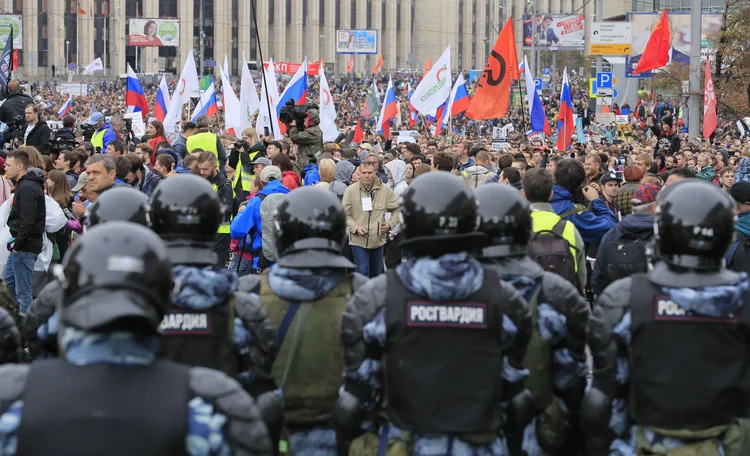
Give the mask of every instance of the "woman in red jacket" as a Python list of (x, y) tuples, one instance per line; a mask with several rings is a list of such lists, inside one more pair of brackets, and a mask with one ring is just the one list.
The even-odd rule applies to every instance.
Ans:
[(272, 160), (272, 165), (279, 167), (282, 173), (282, 185), (291, 191), (299, 187), (301, 178), (294, 170), (294, 166), (290, 158), (283, 154), (275, 155)]
[(161, 142), (165, 142), (169, 143), (169, 140), (167, 139), (164, 131), (164, 127), (161, 121), (153, 120), (149, 124), (147, 133), (151, 139), (149, 140), (149, 144), (154, 151), (158, 150), (157, 149), (157, 145)]

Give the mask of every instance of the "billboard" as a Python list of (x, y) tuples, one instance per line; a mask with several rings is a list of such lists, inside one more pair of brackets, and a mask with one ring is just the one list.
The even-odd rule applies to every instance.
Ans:
[(177, 47), (179, 44), (179, 29), (180, 23), (179, 19), (157, 19), (140, 18), (129, 20), (129, 25), (128, 46), (155, 46), (159, 47), (164, 46)]
[(13, 45), (14, 49), (23, 49), (23, 43), (22, 16), (20, 15), (0, 14), (0, 49), (4, 49), (4, 47), (10, 34), (11, 27), (13, 30), (13, 36), (14, 34)]
[[(632, 35), (632, 55), (628, 57), (626, 77), (651, 77), (651, 72), (642, 73), (637, 75), (631, 73), (639, 61), (653, 28), (659, 20), (661, 13), (628, 13), (627, 20), (631, 23)], [(670, 52), (670, 62), (689, 64), (690, 60), (690, 39), (691, 19), (689, 13), (670, 13), (668, 17), (670, 23), (672, 40)], [(701, 46), (703, 55), (710, 51), (715, 45), (721, 30), (722, 13), (702, 13), (702, 27)]]
[(538, 14), (535, 21), (532, 20), (532, 16), (524, 16), (523, 23), (523, 40), (524, 47), (531, 47), (532, 43), (532, 31), (533, 29), (534, 41), (535, 46), (571, 50), (583, 50), (585, 47), (585, 15), (552, 15)]
[(336, 30), (336, 54), (378, 54), (378, 30)]

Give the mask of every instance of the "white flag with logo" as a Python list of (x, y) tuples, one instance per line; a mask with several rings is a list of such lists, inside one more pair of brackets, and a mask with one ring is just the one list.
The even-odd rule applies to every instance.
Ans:
[(434, 111), (444, 102), (448, 99), (451, 91), (451, 82), (452, 82), (450, 61), (450, 47), (449, 45), (442, 55), (435, 63), (427, 74), (425, 74), (420, 83), (414, 91), (410, 99), (411, 103), (417, 111), (424, 115), (427, 115)]
[(320, 102), (319, 106), (320, 120), (320, 126), (323, 133), (323, 141), (334, 141), (338, 136), (338, 130), (336, 126), (336, 117), (337, 117), (334, 104), (327, 80), (324, 71), (323, 66), (321, 63), (320, 72)]
[(83, 74), (87, 75), (99, 70), (104, 70), (104, 68), (103, 63), (101, 58), (96, 58), (95, 60), (85, 67)]
[(241, 73), (240, 104), (242, 108), (241, 128), (243, 130), (252, 126), (253, 115), (259, 110), (260, 102), (258, 96), (256, 87), (243, 52), (243, 64)]
[(173, 132), (178, 122), (182, 120), (182, 107), (189, 102), (191, 93), (199, 90), (199, 84), (197, 71), (192, 49), (188, 55), (181, 74), (180, 79), (173, 93), (164, 122), (165, 132)]
[[(262, 81), (262, 85), (260, 105), (260, 110), (256, 122), (256, 131), (261, 135), (266, 127), (269, 129), (269, 134), (273, 132), (274, 139), (283, 139), (276, 111), (276, 105), (279, 99), (278, 86), (276, 80), (274, 63), (271, 58), (265, 71), (265, 80)], [(269, 118), (269, 111), (271, 115)]]

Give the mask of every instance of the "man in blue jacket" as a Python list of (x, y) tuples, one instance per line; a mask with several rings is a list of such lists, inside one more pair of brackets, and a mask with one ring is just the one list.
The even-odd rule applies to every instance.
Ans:
[(249, 200), (244, 211), (240, 212), (232, 221), (230, 229), (231, 239), (240, 239), (239, 246), (241, 252), (251, 250), (253, 258), (253, 270), (258, 271), (266, 265), (260, 261), (263, 254), (263, 221), (261, 215), (261, 206), (265, 199), (271, 195), (279, 194), (284, 195), (290, 191), (281, 184), (282, 175), (279, 168), (275, 166), (266, 166), (261, 173), (261, 182), (265, 185), (254, 197)]

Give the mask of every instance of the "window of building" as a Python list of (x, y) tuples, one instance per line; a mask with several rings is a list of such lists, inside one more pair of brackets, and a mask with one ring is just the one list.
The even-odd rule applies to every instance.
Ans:
[(350, 27), (354, 28), (356, 27), (357, 7), (357, 0), (350, 0)]
[(286, 24), (291, 24), (292, 12), (292, 0), (286, 0), (286, 9), (285, 7), (286, 19), (285, 17)]
[(325, 6), (325, 1), (323, 0), (319, 0), (318, 20), (319, 24), (319, 25), (324, 26), (325, 24), (325, 11), (326, 13)]
[(381, 0), (381, 30), (385, 32), (386, 26), (386, 0)]
[[(237, 16), (233, 16), (232, 27), (232, 39), (231, 54), (229, 57), (231, 62), (230, 65), (231, 65), (230, 74), (235, 74), (240, 75), (239, 70), (237, 64), (239, 57), (239, 50), (237, 37), (239, 36), (238, 20)], [(239, 11), (239, 0), (232, 0), (232, 11)], [(252, 41), (254, 38), (251, 34), (250, 40)]]
[(37, 40), (38, 38), (38, 66), (43, 67), (48, 67), (48, 23), (47, 4), (47, 0), (38, 0), (37, 6), (39, 10), (38, 21)]
[[(273, 24), (274, 23), (275, 11), (275, 3), (274, 1), (271, 1), (267, 2), (269, 14), (268, 12), (268, 18), (269, 24)], [(257, 2), (256, 4), (256, 9), (257, 7)]]
[(371, 29), (372, 25), (372, 1), (370, 0), (366, 0), (366, 26), (364, 26), (368, 29)]
[(335, 15), (334, 21), (336, 29), (341, 27), (341, 13), (340, 9), (341, 5), (341, 1), (335, 1), (335, 7), (334, 11)]

